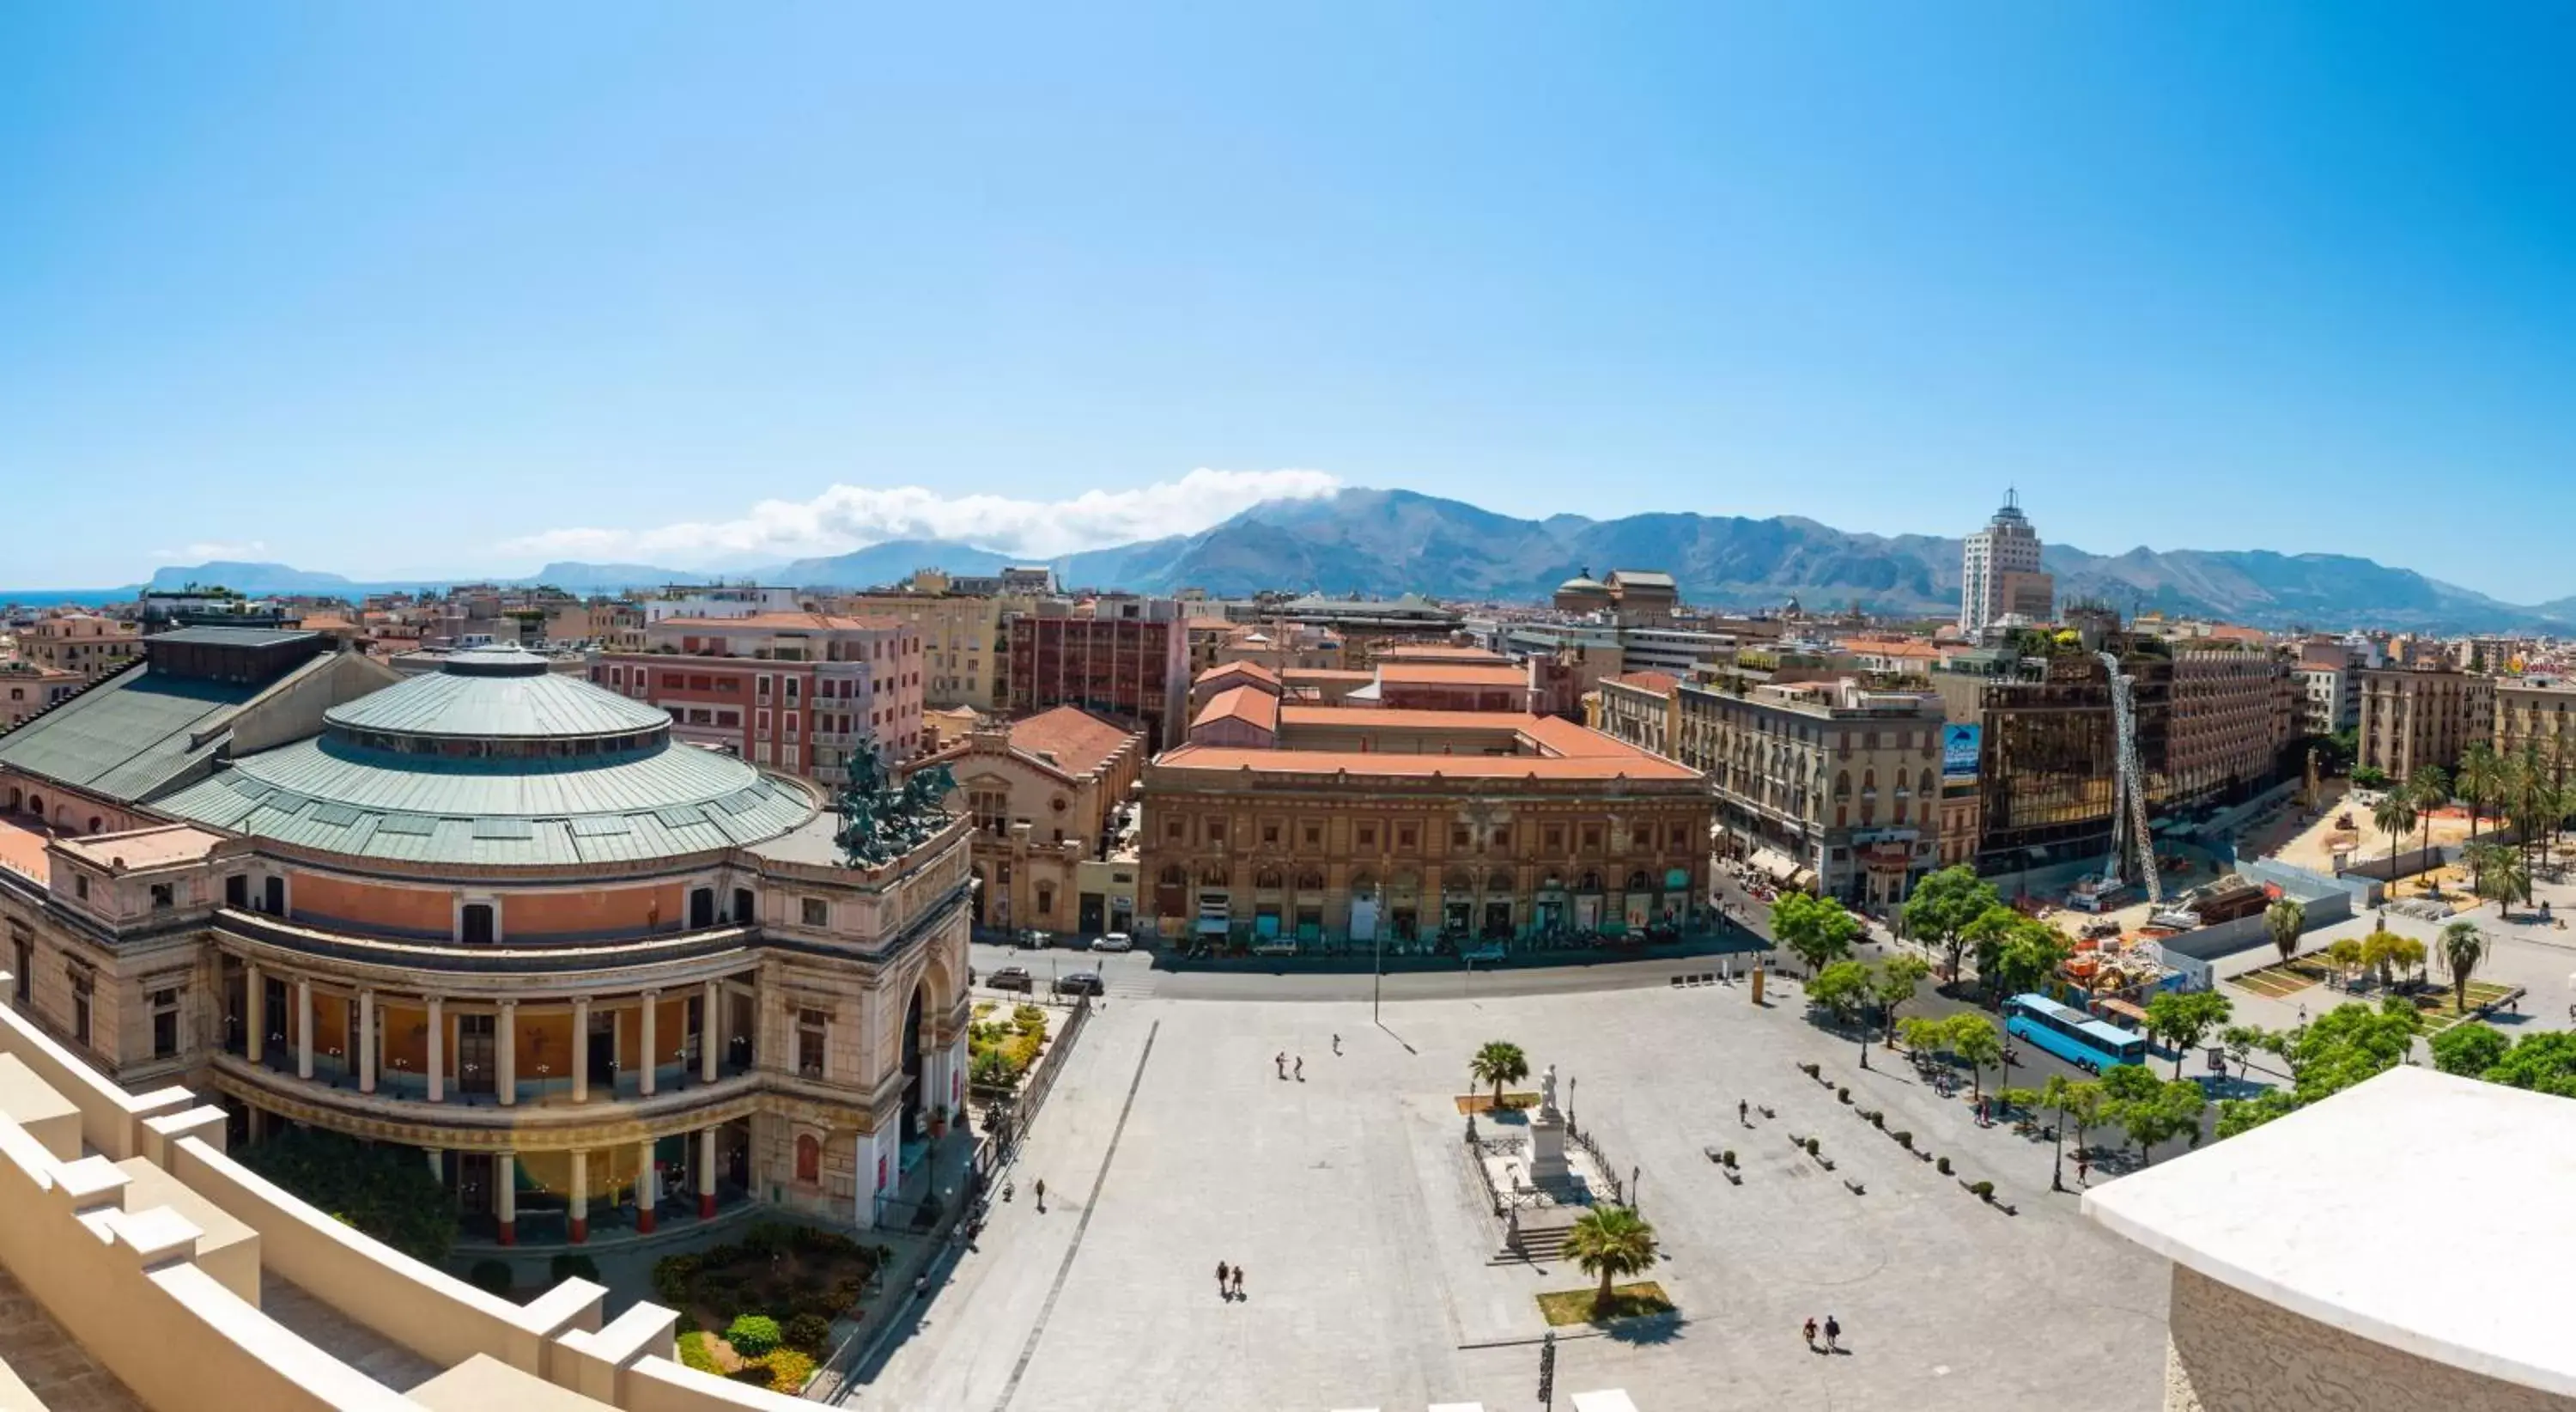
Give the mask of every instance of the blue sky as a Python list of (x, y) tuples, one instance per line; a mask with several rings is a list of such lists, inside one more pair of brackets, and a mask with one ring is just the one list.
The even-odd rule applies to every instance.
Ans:
[(2015, 483), (2045, 537), (2109, 553), (2135, 545), (2359, 552), (2524, 602), (2576, 592), (2556, 544), (2576, 501), (2576, 103), (2563, 80), (2576, 17), (2553, 5), (1353, 5), (1113, 7), (56, 5), (0, 7), (0, 513), (13, 523), (8, 586), (108, 585), (220, 551), (367, 576), (531, 569), (546, 556), (712, 563), (961, 527), (1035, 551), (1203, 522), (1267, 491), (1394, 484), (1515, 513), (1799, 513), (1852, 530), (1964, 533)]

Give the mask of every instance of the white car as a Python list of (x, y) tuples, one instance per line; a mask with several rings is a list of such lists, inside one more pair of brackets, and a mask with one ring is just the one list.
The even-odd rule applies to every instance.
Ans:
[(1095, 938), (1089, 945), (1090, 950), (1096, 952), (1126, 952), (1132, 950), (1134, 944), (1130, 935), (1123, 932), (1110, 932)]

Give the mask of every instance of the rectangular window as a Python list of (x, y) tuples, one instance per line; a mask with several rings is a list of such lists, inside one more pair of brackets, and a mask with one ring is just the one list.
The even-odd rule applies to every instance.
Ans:
[(794, 703), (799, 699), (800, 687), (800, 679), (793, 677), (784, 678), (784, 697), (787, 702)]
[(808, 927), (821, 928), (828, 925), (829, 915), (829, 905), (824, 899), (804, 898), (800, 902), (802, 924)]
[(1309, 848), (1321, 847), (1321, 830), (1319, 826), (1312, 824), (1308, 824), (1303, 828), (1304, 845)]
[(767, 699), (772, 695), (773, 687), (773, 677), (764, 674), (757, 677), (757, 695), (763, 699)]
[(1207, 842), (1212, 843), (1223, 843), (1226, 836), (1226, 823), (1220, 819), (1209, 819), (1205, 825)]
[(1275, 823), (1265, 822), (1263, 826), (1263, 844), (1268, 845), (1276, 845), (1279, 840), (1279, 826)]
[(150, 1001), (152, 1012), (153, 1054), (156, 1059), (174, 1057), (179, 1052), (179, 993), (175, 988), (151, 992)]
[(1497, 825), (1490, 832), (1490, 848), (1495, 851), (1505, 851), (1511, 847), (1511, 828), (1507, 825)]
[(1416, 826), (1408, 824), (1398, 826), (1396, 838), (1398, 849), (1410, 850), (1418, 847), (1418, 830)]
[(1466, 824), (1453, 825), (1450, 845), (1453, 851), (1466, 851), (1471, 845), (1471, 830)]
[(798, 712), (784, 712), (783, 736), (790, 738), (798, 737), (800, 731), (800, 717)]
[(91, 1021), (91, 998), (89, 990), (85, 986), (75, 990), (73, 998), (73, 1036), (76, 1044), (86, 1047), (90, 1044)]
[(811, 1078), (823, 1078), (826, 1068), (826, 1017), (824, 1011), (807, 1009), (798, 1011), (798, 1068), (801, 1075)]
[(1377, 838), (1377, 828), (1372, 825), (1360, 825), (1357, 831), (1357, 841), (1359, 847), (1375, 847)]

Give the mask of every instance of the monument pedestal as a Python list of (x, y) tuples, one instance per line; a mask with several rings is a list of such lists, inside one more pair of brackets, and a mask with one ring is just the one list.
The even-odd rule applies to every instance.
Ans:
[(1552, 1109), (1542, 1108), (1529, 1126), (1529, 1180), (1532, 1186), (1545, 1187), (1566, 1182), (1571, 1175), (1565, 1155), (1566, 1127), (1563, 1117)]

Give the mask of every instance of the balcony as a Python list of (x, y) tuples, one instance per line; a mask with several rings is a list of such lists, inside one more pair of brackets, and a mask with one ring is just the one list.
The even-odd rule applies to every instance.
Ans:
[(295, 1118), (305, 1112), (439, 1128), (487, 1129), (498, 1132), (590, 1129), (603, 1121), (635, 1123), (649, 1133), (678, 1132), (704, 1126), (708, 1108), (742, 1105), (763, 1085), (762, 1076), (748, 1066), (726, 1065), (712, 1082), (667, 1065), (657, 1076), (657, 1092), (645, 1097), (631, 1074), (612, 1084), (593, 1083), (588, 1102), (572, 1102), (569, 1078), (543, 1077), (519, 1081), (514, 1105), (501, 1105), (493, 1092), (462, 1092), (451, 1082), (442, 1101), (428, 1102), (426, 1076), (396, 1071), (380, 1072), (376, 1093), (361, 1092), (356, 1074), (338, 1058), (315, 1054), (312, 1079), (297, 1077), (293, 1056), (270, 1051), (257, 1065), (235, 1051), (220, 1052), (211, 1063), (218, 1085)]

